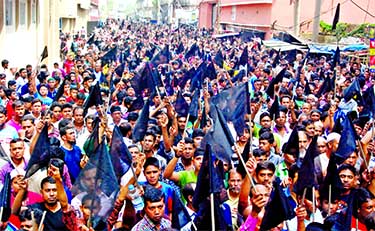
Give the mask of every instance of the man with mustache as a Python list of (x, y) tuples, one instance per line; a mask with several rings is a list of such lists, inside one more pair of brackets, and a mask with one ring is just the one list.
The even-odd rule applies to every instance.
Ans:
[(171, 222), (164, 217), (165, 204), (164, 199), (164, 193), (159, 189), (149, 186), (148, 186), (145, 191), (143, 198), (145, 203), (144, 212), (145, 214), (142, 220), (139, 221), (132, 229), (132, 231), (147, 230), (159, 230), (166, 229), (171, 227)]
[(241, 174), (236, 171), (235, 169), (231, 169), (229, 172), (229, 177), (228, 181), (229, 187), (227, 191), (229, 199), (226, 202), (229, 206), (231, 208), (232, 222), (233, 227), (236, 229), (238, 228), (237, 222), (238, 206), (239, 199), (241, 188), (242, 182), (242, 178)]

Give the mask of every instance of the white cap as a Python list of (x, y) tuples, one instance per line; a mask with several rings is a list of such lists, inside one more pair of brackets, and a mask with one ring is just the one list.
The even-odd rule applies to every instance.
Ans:
[(334, 140), (339, 141), (341, 136), (341, 135), (335, 132), (330, 133), (327, 137), (327, 142), (330, 142)]
[(17, 176), (22, 175), (20, 176), (25, 176), (25, 172), (26, 173), (24, 170), (14, 169), (10, 172), (10, 174), (11, 180)]

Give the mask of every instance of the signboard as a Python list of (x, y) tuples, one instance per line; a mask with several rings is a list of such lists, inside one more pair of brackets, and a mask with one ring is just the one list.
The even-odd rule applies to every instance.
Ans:
[(375, 28), (373, 27), (371, 27), (369, 33), (370, 42), (369, 47), (369, 66), (370, 72), (375, 73)]

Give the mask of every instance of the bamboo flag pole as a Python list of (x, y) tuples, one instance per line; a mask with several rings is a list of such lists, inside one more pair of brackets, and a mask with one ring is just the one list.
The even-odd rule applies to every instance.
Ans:
[(243, 165), (247, 175), (248, 176), (252, 186), (254, 189), (256, 193), (258, 193), (256, 189), (255, 184), (251, 175), (246, 167), (246, 163), (245, 163), (243, 158), (241, 154), (239, 153), (239, 149), (237, 145), (238, 144), (234, 144), (236, 151), (236, 153), (242, 164)]
[(215, 212), (214, 207), (214, 194), (212, 193), (211, 192), (210, 197), (211, 217), (211, 230), (214, 231), (215, 231), (215, 223), (214, 210)]
[(46, 213), (48, 211), (44, 211), (39, 225), (38, 230), (38, 231), (42, 231), (43, 229), (43, 224), (45, 219)]
[(0, 211), (0, 223), (2, 221), (3, 211), (4, 210), (3, 206), (1, 206)]
[(315, 188), (313, 185), (312, 190), (312, 204), (313, 208), (312, 211), (313, 209), (312, 214), (312, 222), (314, 222), (315, 218), (315, 211), (316, 207), (315, 200)]
[(328, 216), (330, 216), (331, 215), (330, 210), (332, 201), (331, 203), (331, 193), (332, 187), (331, 189), (331, 185), (330, 183), (329, 187), (328, 202), (328, 206), (329, 204), (328, 209)]
[(187, 134), (187, 129), (190, 117), (190, 114), (188, 114), (186, 118), (186, 121), (184, 129), (182, 136), (182, 138), (185, 138), (187, 136), (186, 132)]
[(359, 150), (362, 157), (363, 158), (366, 169), (368, 169), (368, 163), (365, 155), (363, 149), (362, 145), (360, 140), (357, 140), (357, 145), (359, 146)]

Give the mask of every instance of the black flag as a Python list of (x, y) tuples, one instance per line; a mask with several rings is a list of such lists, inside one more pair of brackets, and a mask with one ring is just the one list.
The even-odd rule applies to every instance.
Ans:
[(5, 176), (4, 180), (4, 184), (0, 194), (0, 206), (3, 212), (2, 214), (1, 221), (4, 222), (8, 221), (9, 216), (10, 218), (11, 212), (11, 197), (12, 189), (11, 184), (10, 173), (7, 173)]
[(336, 27), (339, 21), (340, 13), (340, 3), (338, 3), (337, 6), (333, 21), (332, 26), (332, 30), (336, 30)]
[(289, 220), (296, 216), (294, 211), (284, 193), (281, 187), (281, 182), (279, 178), (275, 178), (277, 179), (273, 182), (273, 191), (271, 195), (270, 200), (267, 205), (265, 209), (264, 217), (263, 217), (261, 225), (260, 230), (269, 230), (272, 228), (277, 226), (285, 220)]
[(45, 46), (41, 55), (41, 62), (46, 58), (48, 57), (48, 51), (47, 46)]
[(149, 111), (150, 105), (151, 95), (149, 99), (147, 99), (147, 100), (143, 107), (139, 117), (138, 118), (134, 127), (133, 132), (133, 140), (136, 142), (143, 140), (144, 137), (147, 130), (147, 128), (149, 117), (150, 112)]
[(114, 170), (116, 174), (118, 179), (119, 179), (128, 171), (131, 166), (132, 161), (132, 157), (127, 147), (124, 142), (122, 134), (119, 127), (116, 125), (113, 130), (112, 138), (110, 148), (110, 153)]
[(88, 110), (91, 106), (95, 106), (102, 105), (103, 103), (102, 97), (101, 95), (99, 83), (98, 82), (93, 86), (91, 87), (89, 95), (85, 101), (83, 106), (84, 110), (84, 115), (86, 115), (88, 111)]
[(38, 140), (37, 140), (26, 169), (25, 178), (27, 178), (31, 176), (36, 172), (43, 167), (46, 167), (48, 164), (49, 159), (48, 161), (46, 158), (43, 158), (45, 152), (49, 149), (50, 145), (49, 139), (48, 136), (48, 127), (46, 124), (39, 135)]

